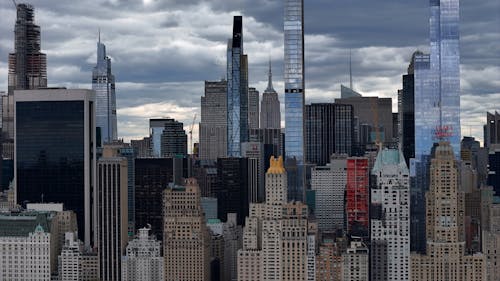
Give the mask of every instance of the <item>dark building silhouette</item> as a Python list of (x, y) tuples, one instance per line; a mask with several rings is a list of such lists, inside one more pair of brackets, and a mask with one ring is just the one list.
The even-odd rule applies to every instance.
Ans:
[(226, 221), (227, 215), (229, 213), (236, 213), (238, 225), (243, 225), (246, 216), (248, 216), (249, 209), (248, 186), (248, 162), (246, 158), (240, 158), (232, 157), (230, 158), (219, 158), (217, 161), (217, 173), (218, 183), (214, 189), (213, 192), (218, 201), (218, 218), (222, 221)]
[(187, 136), (185, 131), (183, 128), (183, 123), (177, 121), (173, 119), (165, 119), (164, 129), (161, 138), (161, 151), (162, 157), (183, 157), (187, 155)]
[(172, 182), (180, 183), (182, 178), (187, 176), (187, 163), (185, 159), (161, 158), (147, 158), (141, 159), (139, 158), (135, 160), (135, 228), (138, 229), (145, 225), (150, 224), (152, 233), (160, 240), (163, 238), (162, 194), (163, 190)]
[(484, 127), (484, 146), (489, 148), (491, 144), (500, 144), (500, 115), (498, 112), (492, 113), (487, 112), (487, 122)]

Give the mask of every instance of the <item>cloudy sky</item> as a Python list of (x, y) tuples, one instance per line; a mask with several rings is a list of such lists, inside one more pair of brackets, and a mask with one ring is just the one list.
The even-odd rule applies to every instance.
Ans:
[[(42, 28), (42, 50), (48, 54), (48, 72), (49, 86), (64, 86), (74, 88), (91, 88), (91, 69), (95, 63), (97, 32), (101, 28), (101, 37), (113, 62), (113, 69), (117, 82), (118, 125), (119, 135), (127, 140), (148, 135), (148, 119), (155, 117), (172, 117), (184, 122), (187, 129), (197, 111), (199, 120), (200, 97), (203, 93), (203, 80), (216, 80), (225, 76), (226, 43), (232, 32), (232, 16), (244, 15), (244, 48), (249, 57), (250, 85), (262, 91), (266, 88), (267, 59), (272, 58), (275, 90), (283, 93), (283, 36), (282, 31), (283, 1), (279, 0), (30, 0), (35, 7), (36, 21)], [(352, 49), (354, 88), (367, 96), (392, 97), (396, 112), (396, 91), (401, 88), (401, 76), (406, 70), (412, 53), (416, 50), (428, 51), (428, 0), (305, 0), (306, 102), (328, 102), (340, 96), (340, 83), (349, 84), (349, 50)], [(461, 70), (462, 92), (462, 133), (482, 139), (482, 125), (485, 121), (485, 111), (500, 110), (500, 0), (462, 0), (461, 5)], [(13, 34), (15, 19), (15, 8), (11, 1), (1, 0), (0, 8), (0, 92), (7, 89), (7, 58), (13, 47)], [(193, 139), (197, 139), (196, 126)]]

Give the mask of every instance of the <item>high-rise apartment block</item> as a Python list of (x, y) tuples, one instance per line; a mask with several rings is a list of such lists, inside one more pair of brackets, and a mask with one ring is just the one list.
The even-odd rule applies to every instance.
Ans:
[(122, 264), (121, 268), (122, 272), (122, 281), (164, 281), (164, 260), (161, 254), (161, 241), (156, 240), (154, 235), (149, 235), (150, 228), (140, 228), (136, 238), (130, 241), (126, 249), (126, 256), (122, 256)]
[(227, 132), (228, 157), (241, 157), (241, 143), (248, 141), (248, 131), (249, 127), (248, 112), (249, 108), (248, 87), (248, 57), (244, 54), (243, 43), (243, 23), (242, 16), (234, 16), (232, 39), (228, 39), (227, 56)]
[[(8, 70), (8, 95), (2, 97), (2, 131), (4, 135), (2, 139), (2, 143), (10, 143), (14, 137), (14, 90), (29, 90), (47, 87), (47, 61), (46, 54), (41, 52), (41, 33), (40, 26), (36, 25), (34, 19), (35, 18), (34, 7), (28, 4), (15, 4), (17, 13), (14, 33), (15, 37), (14, 44), (14, 52), (9, 54)], [(14, 155), (9, 155), (8, 158), (12, 159)]]
[(385, 149), (379, 151), (374, 167), (371, 172), (372, 176), (376, 178), (375, 182), (371, 189), (371, 198), (370, 219), (371, 230), (370, 234), (371, 242), (371, 266), (370, 273), (372, 281), (385, 280), (390, 280), (407, 281), (411, 280), (410, 271), (410, 225), (409, 218), (410, 206), (409, 171), (404, 160), (402, 152), (396, 149)]
[(15, 91), (16, 120), (15, 137), (15, 183), (18, 203), (55, 202), (63, 203), (66, 208), (75, 212), (77, 216), (79, 235), (80, 240), (84, 240), (86, 246), (90, 246), (91, 240), (92, 193), (95, 178), (94, 174), (96, 154), (95, 141), (95, 111), (94, 92), (89, 90), (45, 89), (39, 90)]
[(459, 169), (453, 148), (449, 142), (440, 142), (436, 148), (430, 166), (430, 188), (426, 195), (426, 255), (412, 254), (411, 259), (411, 276), (413, 280), (431, 281), (446, 280), (485, 280), (486, 263), (483, 254), (465, 255), (465, 237), (464, 220), (465, 212), (464, 193), (459, 190)]
[(203, 160), (209, 159), (214, 160), (218, 158), (227, 156), (227, 111), (227, 81), (223, 79), (220, 81), (205, 81), (205, 95), (201, 97), (201, 121), (199, 125), (200, 134), (199, 139), (200, 146), (199, 151), (199, 158)]
[(272, 82), (272, 77), (271, 62), (269, 62), (268, 85), (262, 96), (261, 104), (260, 119), (260, 129), (277, 129), (281, 128), (281, 114), (280, 103), (277, 92), (274, 90)]
[(116, 105), (115, 82), (115, 78), (111, 71), (111, 58), (106, 55), (106, 47), (100, 40), (100, 32), (99, 35), (99, 40), (97, 43), (97, 63), (93, 70), (92, 77), (92, 90), (94, 90), (96, 95), (96, 117), (96, 127), (101, 134), (97, 136), (98, 146), (117, 140), (117, 118)]
[(369, 250), (367, 246), (362, 242), (358, 241), (353, 241), (346, 251), (342, 256), (343, 265), (342, 270), (343, 280), (358, 281), (366, 281), (370, 280), (369, 269)]
[(306, 160), (304, 126), (305, 83), (304, 79), (305, 75), (304, 66), (304, 0), (286, 0), (284, 4), (284, 69), (285, 91), (285, 145), (286, 149), (285, 158), (285, 164), (287, 168), (289, 190), (288, 195), (290, 199), (301, 201), (305, 196), (305, 179), (306, 177), (304, 164)]
[(203, 212), (200, 201), (201, 195), (200, 191), (195, 179), (191, 178), (185, 180), (183, 186), (171, 184), (165, 189), (163, 198), (164, 202), (164, 231), (163, 246), (165, 277), (165, 281), (175, 281), (179, 279), (189, 281), (209, 280), (210, 268), (210, 235), (206, 225)]
[(334, 154), (331, 158), (330, 163), (326, 166), (318, 166), (313, 168), (311, 172), (311, 186), (312, 190), (315, 190), (315, 214), (317, 219), (319, 231), (335, 231), (339, 229), (344, 229), (345, 211), (345, 206), (344, 201), (347, 182), (347, 155), (338, 155)]
[(121, 280), (121, 259), (128, 241), (128, 166), (127, 159), (119, 155), (119, 150), (123, 145), (107, 144), (104, 147), (102, 156), (97, 162), (97, 176), (96, 189), (94, 192), (94, 213), (95, 223), (94, 228), (95, 244), (98, 250), (100, 263), (99, 272), (100, 280), (115, 281)]

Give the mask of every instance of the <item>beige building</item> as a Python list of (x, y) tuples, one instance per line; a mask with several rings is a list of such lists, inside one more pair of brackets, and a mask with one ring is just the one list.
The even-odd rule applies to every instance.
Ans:
[(352, 241), (350, 245), (342, 256), (342, 275), (344, 281), (369, 281), (369, 251), (367, 246), (363, 243), (359, 241)]
[(488, 224), (484, 225), (482, 236), (482, 240), (483, 252), (486, 257), (486, 281), (495, 281), (500, 280), (500, 197), (492, 197), (492, 201), (490, 204), (487, 216), (488, 216)]
[(412, 254), (411, 259), (411, 279), (421, 281), (476, 281), (485, 280), (485, 263), (483, 254), (477, 254), (470, 256), (465, 256), (465, 238), (464, 219), (465, 213), (464, 192), (459, 191), (459, 167), (449, 142), (440, 142), (435, 151), (430, 168), (430, 187), (426, 195), (426, 231), (427, 243), (426, 255)]
[(287, 175), (283, 165), (283, 160), (281, 156), (277, 159), (271, 158), (270, 167), (266, 174), (266, 203), (251, 204), (249, 215), (246, 220), (243, 238), (243, 248), (238, 251), (238, 280), (245, 281), (256, 280), (307, 280), (308, 266), (308, 236), (307, 205), (299, 202), (293, 202), (287, 203)]
[(164, 217), (164, 234), (163, 238), (165, 281), (175, 281), (179, 280), (188, 281), (210, 280), (210, 234), (205, 222), (204, 214), (201, 205), (201, 193), (195, 178), (185, 179), (183, 187), (172, 184), (165, 190), (163, 195)]

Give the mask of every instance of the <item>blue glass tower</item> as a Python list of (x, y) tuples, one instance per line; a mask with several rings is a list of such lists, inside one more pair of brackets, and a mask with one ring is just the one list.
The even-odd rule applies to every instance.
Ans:
[(304, 162), (305, 158), (304, 139), (304, 103), (305, 98), (304, 93), (305, 88), (304, 81), (304, 16), (303, 11), (304, 5), (303, 0), (286, 0), (284, 9), (284, 69), (285, 91), (285, 166), (287, 170), (288, 178), (288, 191), (289, 199), (302, 201), (304, 196), (305, 176)]
[(232, 39), (228, 39), (227, 58), (227, 126), (228, 156), (233, 157), (241, 157), (241, 143), (248, 141), (248, 62), (247, 57), (243, 52), (243, 41), (242, 16), (235, 16), (233, 23), (233, 32)]
[(411, 190), (412, 196), (411, 220), (412, 232), (412, 251), (425, 251), (425, 204), (424, 195), (429, 185), (429, 162), (434, 143), (443, 140), (449, 141), (457, 158), (459, 158), (461, 133), (460, 120), (460, 81), (459, 24), (459, 0), (430, 0), (430, 54), (420, 54), (415, 57), (415, 94), (414, 98), (415, 118), (415, 158), (410, 161), (411, 173), (413, 178)]
[(99, 144), (110, 142), (117, 139), (117, 124), (116, 105), (115, 84), (115, 80), (114, 76), (111, 72), (111, 59), (106, 54), (106, 47), (100, 40), (100, 34), (99, 36), (99, 40), (97, 44), (97, 63), (93, 70), (92, 81), (92, 88), (96, 93), (96, 126), (100, 132), (100, 139), (97, 140)]

